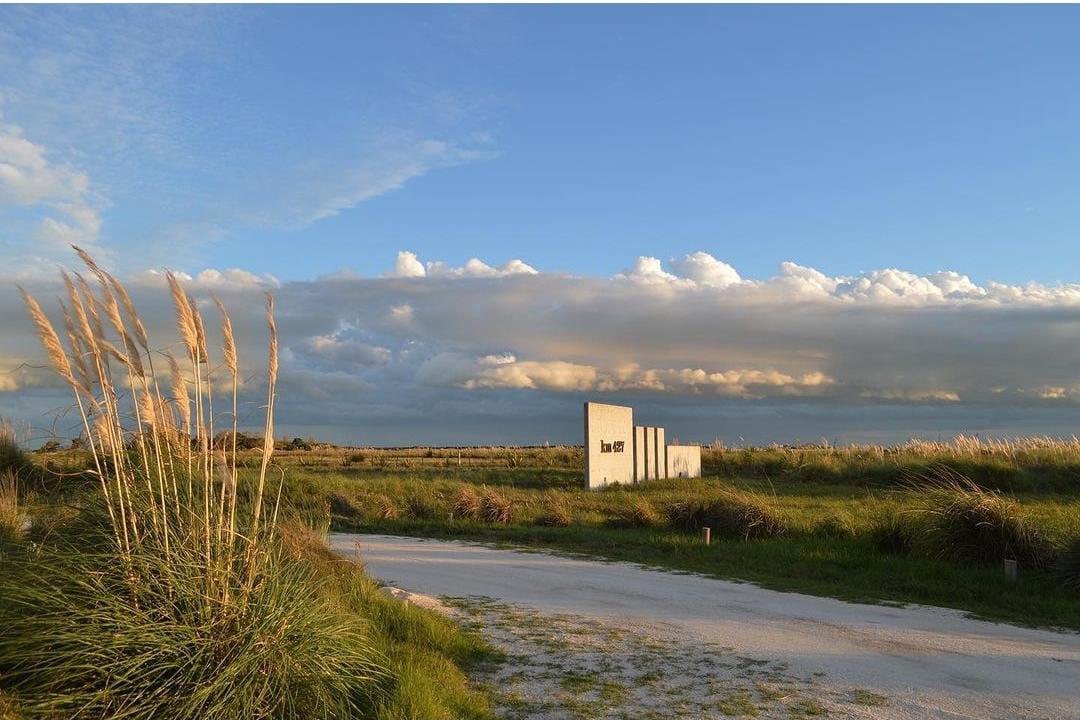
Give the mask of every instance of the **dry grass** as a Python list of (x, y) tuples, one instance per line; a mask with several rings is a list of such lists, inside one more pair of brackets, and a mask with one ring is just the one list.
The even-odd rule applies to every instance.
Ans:
[(480, 519), (486, 522), (496, 524), (509, 524), (513, 518), (513, 507), (511, 502), (493, 489), (484, 487), (481, 495), (480, 512)]
[(538, 525), (553, 527), (567, 527), (572, 523), (573, 517), (569, 501), (564, 493), (557, 491), (549, 491), (544, 495), (543, 506), (544, 510), (537, 521)]

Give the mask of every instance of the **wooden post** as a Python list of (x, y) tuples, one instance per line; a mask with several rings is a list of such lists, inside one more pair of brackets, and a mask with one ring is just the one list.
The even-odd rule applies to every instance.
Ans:
[(710, 545), (711, 539), (711, 528), (705, 526), (702, 530), (702, 537), (704, 545)]
[(1014, 583), (1017, 581), (1018, 571), (1018, 564), (1016, 560), (1012, 559), (1005, 559), (1003, 563), (1005, 575), (1007, 579), (1010, 583)]

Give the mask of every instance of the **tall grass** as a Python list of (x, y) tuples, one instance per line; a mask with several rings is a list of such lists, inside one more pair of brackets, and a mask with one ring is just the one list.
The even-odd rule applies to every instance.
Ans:
[[(273, 297), (267, 294), (268, 360), (263, 446), (257, 473), (240, 474), (235, 447), (215, 446), (215, 406), (228, 408), (232, 439), (236, 437), (238, 359), (229, 316), (221, 302), (223, 363), (215, 363), (199, 306), (172, 273), (167, 274), (180, 340), (180, 357), (153, 349), (132, 301), (123, 285), (77, 248), (91, 278), (62, 273), (68, 300), (62, 304), (63, 340), (34, 297), (22, 290), (31, 318), (55, 370), (70, 387), (100, 489), (77, 538), (17, 559), (0, 580), (5, 601), (0, 612), (0, 674), (26, 709), (42, 716), (135, 718), (344, 717), (362, 714), (376, 706), (382, 660), (368, 641), (363, 622), (338, 611), (312, 590), (321, 581), (305, 566), (282, 555), (278, 533), (281, 486), (271, 487), (267, 478), (272, 455), (277, 366), (277, 342)], [(222, 373), (232, 393), (223, 399), (214, 395)], [(92, 542), (96, 526), (104, 531)]]

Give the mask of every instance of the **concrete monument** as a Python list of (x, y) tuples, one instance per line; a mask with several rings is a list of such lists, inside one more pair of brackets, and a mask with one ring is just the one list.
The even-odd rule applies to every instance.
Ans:
[(634, 456), (633, 415), (632, 408), (592, 402), (586, 402), (584, 406), (585, 458), (585, 488), (595, 488), (614, 483), (630, 483), (634, 481)]

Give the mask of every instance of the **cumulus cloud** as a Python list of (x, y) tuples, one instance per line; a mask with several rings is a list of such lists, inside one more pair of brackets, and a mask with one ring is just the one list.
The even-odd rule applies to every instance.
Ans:
[(393, 278), (441, 277), (458, 278), (504, 277), (514, 275), (536, 275), (539, 271), (519, 259), (513, 259), (498, 267), (494, 267), (477, 258), (470, 258), (463, 266), (455, 267), (445, 262), (437, 260), (423, 263), (416, 254), (410, 251), (399, 251), (396, 258), (394, 270), (383, 273), (382, 277)]
[[(643, 405), (674, 419), (694, 417), (699, 440), (757, 417), (764, 427), (817, 439), (821, 417), (841, 418), (851, 432), (871, 433), (863, 418), (885, 418), (896, 433), (912, 434), (936, 422), (918, 407), (969, 419), (1020, 417), (1022, 407), (1041, 417), (1080, 400), (1080, 286), (977, 284), (958, 271), (920, 275), (892, 268), (836, 278), (811, 267), (785, 262), (771, 278), (747, 279), (726, 263), (700, 251), (666, 266), (656, 258), (642, 257), (627, 271), (611, 278), (542, 273), (520, 261), (499, 266), (476, 259), (457, 267), (402, 251), (391, 276), (408, 282), (350, 275), (284, 283), (239, 271), (205, 271), (182, 279), (198, 300), (217, 292), (228, 299), (245, 363), (264, 354), (263, 291), (276, 290), (284, 376), (280, 416), (286, 425), (398, 428), (399, 442), (424, 441), (407, 428), (443, 421), (458, 429), (477, 428), (476, 442), (505, 438), (513, 418), (545, 418), (572, 440), (580, 401), (591, 396)], [(9, 363), (41, 364), (40, 353), (14, 293), (0, 290), (0, 319), (9, 329)], [(149, 273), (129, 284), (155, 335), (171, 336), (171, 314), (158, 274)], [(0, 385), (0, 395), (23, 398), (34, 379), (17, 375)], [(253, 362), (245, 371), (248, 405), (257, 408), (261, 368)], [(58, 287), (37, 285), (43, 299), (56, 294)]]
[(698, 251), (672, 263), (675, 270), (679, 275), (692, 281), (699, 285), (717, 287), (725, 287), (741, 282), (741, 277), (734, 267), (702, 251)]

